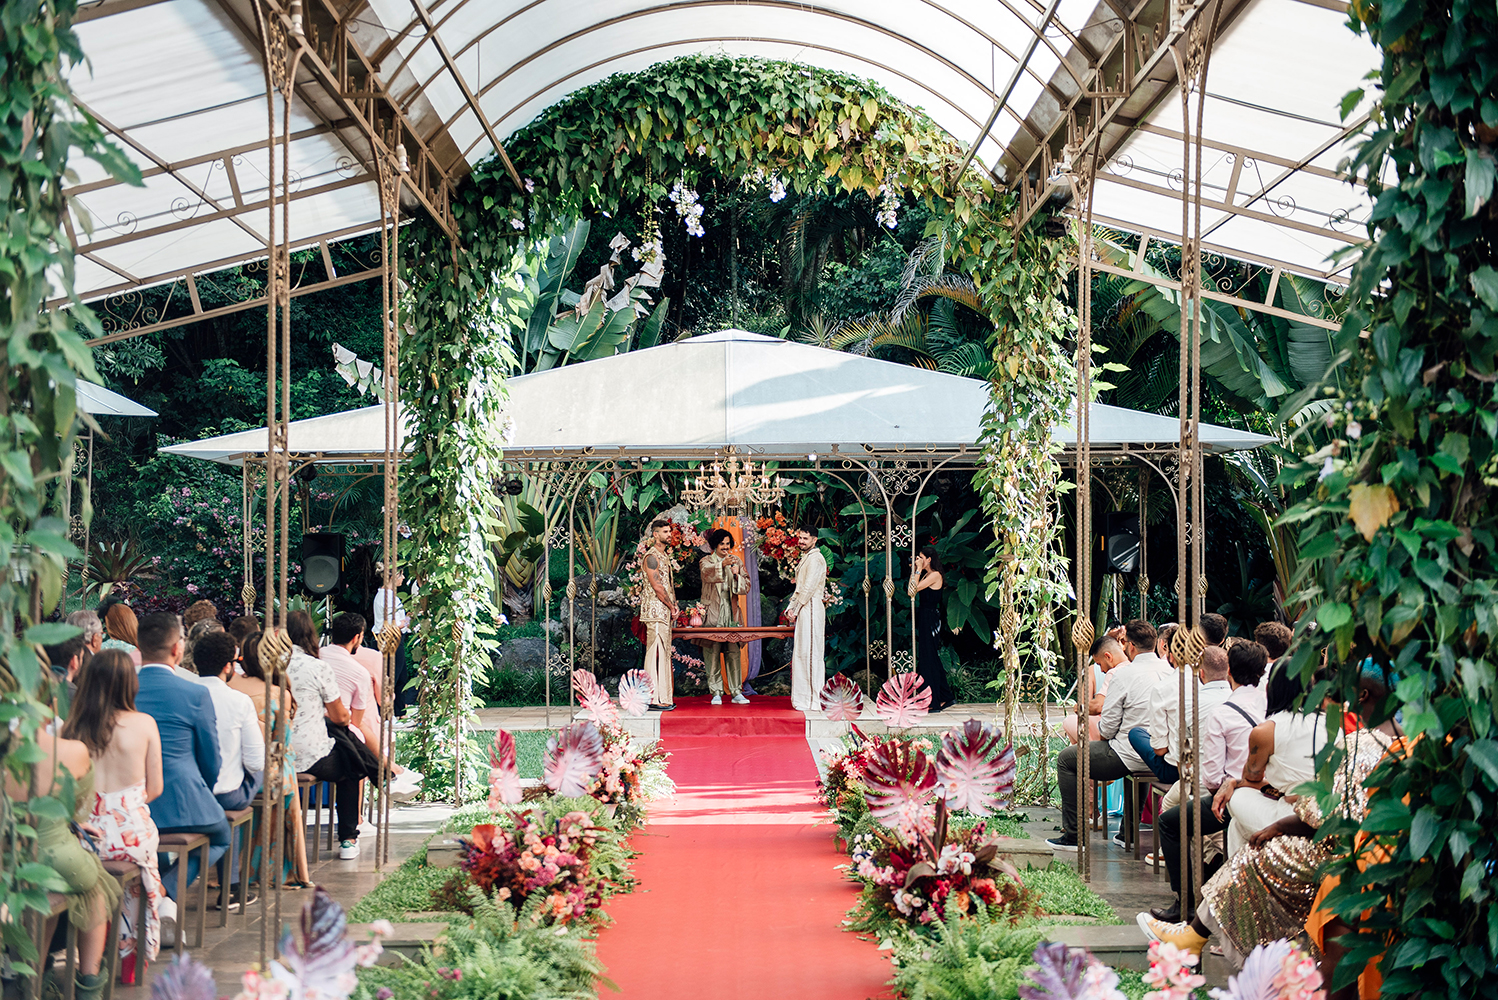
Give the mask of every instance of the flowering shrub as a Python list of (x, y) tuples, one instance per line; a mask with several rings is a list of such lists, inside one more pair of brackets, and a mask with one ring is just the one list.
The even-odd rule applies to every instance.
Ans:
[[(474, 827), (470, 835), (462, 839), (460, 866), (468, 882), (495, 900), (520, 906), (536, 894), (543, 900), (534, 914), (545, 923), (564, 924), (588, 916), (600, 905), (606, 887), (589, 865), (589, 856), (603, 831), (585, 812), (572, 811), (548, 824), (535, 810), (525, 809), (509, 814), (509, 826), (486, 824)], [(473, 913), (472, 906), (453, 881), (436, 894), (438, 905)]]
[[(154, 559), (158, 580), (168, 589), (185, 591), (194, 598), (206, 597), (221, 605), (230, 601), (237, 602), (242, 576), (242, 513), (239, 496), (201, 485), (184, 485), (166, 490), (147, 505), (144, 515), (169, 533), (176, 540)], [(261, 531), (252, 523), (251, 551), (264, 554)]]

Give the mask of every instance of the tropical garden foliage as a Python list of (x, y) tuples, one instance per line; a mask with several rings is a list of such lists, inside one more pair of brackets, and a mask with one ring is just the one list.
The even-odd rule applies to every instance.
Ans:
[[(1330, 402), (1324, 421), (1309, 423), (1301, 460), (1280, 477), (1311, 494), (1279, 520), (1299, 530), (1297, 589), (1310, 610), (1298, 627), (1297, 666), (1310, 677), (1324, 649), (1339, 668), (1335, 682), (1345, 694), (1363, 669), (1387, 670), (1393, 684), (1379, 716), (1399, 713), (1411, 743), (1402, 754), (1390, 754), (1370, 779), (1369, 813), (1360, 828), (1346, 819), (1322, 830), (1359, 846), (1332, 866), (1340, 881), (1327, 903), (1358, 930), (1337, 986), (1380, 953), (1383, 996), (1478, 996), (1498, 990), (1498, 899), (1494, 893), (1498, 849), (1491, 832), (1498, 805), (1498, 688), (1495, 683), (1498, 516), (1491, 498), (1498, 481), (1498, 267), (1493, 238), (1498, 222), (1493, 195), (1498, 117), (1493, 51), (1498, 44), (1498, 13), (1489, 6), (1412, 1), (1352, 6), (1349, 23), (1380, 46), (1384, 61), (1372, 78), (1378, 106), (1348, 170), (1367, 185), (1375, 205), (1369, 223), (1370, 244), (1354, 268), (1349, 311), (1334, 345), (1347, 376), (1314, 385), (1286, 408), (1316, 397)], [(1332, 750), (1322, 764), (1327, 785), (1341, 756)]]

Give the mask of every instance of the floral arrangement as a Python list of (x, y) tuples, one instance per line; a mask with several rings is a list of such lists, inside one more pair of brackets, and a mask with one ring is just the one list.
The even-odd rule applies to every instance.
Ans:
[(777, 510), (772, 516), (759, 518), (756, 522), (758, 541), (757, 551), (762, 558), (775, 564), (780, 575), (787, 579), (793, 578), (802, 552), (797, 544), (794, 531), (783, 513)]
[(545, 923), (563, 925), (580, 918), (585, 918), (601, 904), (605, 886), (589, 865), (589, 854), (603, 832), (584, 811), (572, 811), (549, 824), (532, 809), (512, 811), (508, 816), (509, 825), (485, 824), (474, 827), (469, 837), (461, 838), (460, 866), (470, 882), (487, 896), (519, 906), (538, 893), (544, 901), (533, 912)]
[(825, 583), (823, 599), (824, 605), (829, 609), (842, 606), (844, 602), (844, 594), (837, 582), (829, 579)]
[[(661, 515), (672, 522), (672, 531), (667, 547), (673, 572), (679, 573), (684, 565), (695, 561), (708, 550), (703, 530), (708, 527), (709, 521), (706, 514), (689, 515), (681, 508), (674, 508)], [(638, 607), (648, 585), (643, 568), (644, 558), (651, 542), (648, 535), (638, 541), (633, 555), (623, 566), (624, 589), (630, 604)]]
[(929, 837), (912, 844), (881, 833), (861, 834), (852, 845), (853, 873), (866, 884), (865, 910), (869, 903), (916, 926), (957, 916), (977, 915), (980, 902), (988, 912), (1003, 911), (1013, 923), (1034, 909), (1030, 892), (1019, 882), (1017, 869), (997, 856), (997, 848), (981, 821), (936, 849)]
[(666, 775), (665, 768), (669, 754), (657, 740), (644, 745), (636, 743), (622, 726), (616, 725), (602, 727), (603, 759), (598, 775), (588, 790), (588, 794), (625, 815), (630, 824), (637, 822), (649, 802), (671, 794), (675, 786)]
[(983, 822), (955, 831), (949, 822), (952, 808), (980, 817), (989, 815), (1012, 794), (1015, 765), (1012, 743), (1001, 747), (998, 731), (974, 719), (947, 732), (933, 761), (920, 742), (896, 738), (870, 739), (855, 731), (860, 741), (841, 761), (830, 761), (822, 787), (823, 799), (833, 798), (839, 811), (847, 808), (849, 796), (857, 795), (876, 825), (851, 839), (851, 873), (865, 885), (852, 925), (855, 929), (876, 930), (892, 919), (909, 930), (919, 930), (953, 916), (1005, 913), (1012, 923), (1036, 908), (1031, 897), (1019, 880), (1016, 868), (998, 856), (998, 839)]

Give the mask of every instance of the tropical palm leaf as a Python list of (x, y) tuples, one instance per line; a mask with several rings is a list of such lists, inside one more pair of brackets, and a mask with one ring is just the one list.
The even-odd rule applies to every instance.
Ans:
[(648, 713), (648, 707), (654, 696), (652, 680), (644, 669), (633, 669), (620, 678), (618, 698), (620, 707), (627, 716), (643, 719)]
[(910, 284), (903, 287), (890, 314), (891, 322), (898, 322), (920, 300), (930, 298), (945, 298), (964, 306), (983, 316), (988, 315), (980, 294), (972, 281), (961, 275), (946, 273), (935, 276), (917, 276)]
[(863, 707), (863, 693), (853, 681), (844, 674), (838, 673), (828, 680), (821, 690), (819, 697), (820, 707), (830, 721), (855, 721), (861, 714)]
[(497, 731), (490, 752), (491, 769), (489, 783), (491, 791), (487, 804), (492, 811), (498, 811), (501, 804), (515, 804), (522, 801), (523, 794), (518, 770), (515, 740), (509, 732), (502, 729)]
[(603, 741), (598, 728), (592, 721), (583, 721), (564, 726), (549, 738), (543, 762), (543, 783), (556, 795), (569, 798), (585, 795), (602, 767)]
[(897, 740), (884, 740), (868, 755), (865, 773), (866, 796), (871, 814), (887, 826), (896, 827), (903, 822), (913, 826), (932, 814), (936, 795), (937, 774), (929, 757), (918, 744)]
[(965, 810), (979, 816), (987, 816), (1006, 802), (1013, 789), (1017, 760), (1011, 743), (999, 751), (1000, 733), (977, 720), (969, 720), (945, 735), (936, 758), (939, 792), (951, 810)]
[(884, 683), (876, 700), (876, 713), (890, 728), (907, 728), (913, 725), (928, 713), (932, 698), (931, 690), (918, 673), (910, 672), (895, 675)]

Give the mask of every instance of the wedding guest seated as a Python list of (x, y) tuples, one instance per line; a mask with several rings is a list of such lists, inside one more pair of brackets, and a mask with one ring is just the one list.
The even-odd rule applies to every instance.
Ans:
[[(1213, 709), (1204, 726), (1201, 750), (1201, 833), (1205, 835), (1225, 830), (1228, 821), (1225, 809), (1215, 807), (1214, 796), (1228, 778), (1240, 779), (1248, 754), (1249, 732), (1263, 721), (1264, 694), (1257, 686), (1267, 664), (1267, 653), (1257, 643), (1245, 641), (1234, 644), (1226, 655), (1229, 681), (1232, 691), (1227, 700)], [(1152, 917), (1167, 922), (1179, 921), (1183, 894), (1194, 891), (1190, 868), (1182, 872), (1180, 849), (1184, 815), (1187, 837), (1194, 833), (1198, 801), (1189, 797), (1189, 789), (1183, 787), (1179, 803), (1164, 812), (1156, 826), (1175, 901), (1168, 906), (1151, 911)], [(1222, 654), (1211, 646), (1204, 653), (1203, 679), (1216, 680)]]
[[(1113, 781), (1136, 772), (1149, 772), (1129, 743), (1128, 730), (1144, 723), (1148, 716), (1150, 691), (1166, 665), (1150, 652), (1148, 660), (1143, 660), (1138, 668), (1133, 667), (1122, 644), (1109, 634), (1094, 643), (1090, 651), (1093, 662), (1118, 675), (1111, 680), (1099, 719), (1099, 741), (1088, 743), (1090, 777), (1099, 782)], [(1077, 793), (1080, 747), (1072, 746), (1062, 750), (1057, 762), (1058, 781), (1062, 803), (1063, 836), (1046, 841), (1055, 849), (1073, 852), (1077, 847)], [(1135, 650), (1154, 650), (1155, 630), (1148, 623), (1137, 620), (1128, 624), (1134, 628), (1133, 639), (1125, 638)]]
[[(59, 643), (42, 647), (56, 679), (67, 686), (70, 704), (76, 692), (76, 679), (87, 647), (84, 636), (77, 635)], [(68, 712), (62, 707), (59, 714), (66, 718)]]
[[(288, 696), (284, 671), (276, 675), (276, 683), (269, 682), (259, 656), (260, 632), (253, 632), (242, 641), (239, 665), (243, 672), (228, 681), (230, 687), (249, 697), (255, 709), (262, 736), (267, 744), (267, 715), (280, 741), (288, 747), (288, 752), (283, 755), (280, 783), (284, 809), (287, 863), (291, 869), (291, 877), (285, 884), (291, 888), (312, 888), (306, 852), (305, 829), (301, 819), (300, 800), (298, 796), (294, 755), (289, 749), (291, 722), (295, 715)], [(267, 779), (267, 786), (274, 788), (274, 779)], [(284, 702), (286, 715), (283, 720), (280, 714)]]
[[(161, 739), (164, 792), (150, 804), (150, 813), (160, 833), (201, 833), (210, 837), (210, 864), (216, 863), (229, 846), (229, 824), (212, 791), (222, 767), (212, 696), (204, 686), (175, 675), (174, 670), (180, 662), (185, 639), (176, 614), (152, 613), (140, 621), (138, 631), (142, 660), (135, 706), (156, 720)], [(167, 897), (175, 903), (176, 865), (184, 861), (179, 856), (161, 870)], [(187, 858), (186, 883), (191, 884), (198, 875), (199, 851)], [(163, 916), (175, 919), (175, 905)]]
[[(1089, 724), (1089, 740), (1099, 741), (1098, 721), (1107, 693), (1110, 681), (1108, 673), (1116, 663), (1110, 659), (1101, 661), (1094, 656), (1086, 674), (1086, 685), (1079, 684), (1079, 702), (1086, 704)], [(1079, 729), (1076, 714), (1068, 713), (1063, 720), (1063, 728), (1067, 741), (1072, 744), (1079, 744)], [(1108, 630), (1104, 637), (1114, 639), (1121, 649), (1125, 638), (1123, 628), (1119, 626)], [(1122, 657), (1116, 662), (1122, 662)]]
[(101, 649), (119, 649), (130, 655), (133, 663), (138, 667), (142, 664), (141, 654), (138, 648), (138, 620), (133, 610), (121, 601), (107, 601), (101, 608), (107, 637), (102, 642)]
[(201, 637), (196, 646), (196, 662), (199, 683), (208, 691), (213, 701), (222, 764), (213, 792), (220, 805), (227, 811), (243, 809), (252, 801), (262, 786), (265, 766), (265, 744), (254, 704), (248, 695), (229, 687), (227, 681), (233, 674), (233, 666), (238, 656), (238, 648), (233, 637), (220, 630)]
[(224, 631), (222, 624), (215, 618), (201, 619), (189, 626), (184, 626), (185, 632), (183, 660), (174, 672), (185, 679), (196, 681), (200, 674), (195, 665), (195, 650), (198, 643), (204, 636), (214, 633), (220, 633)]
[(66, 623), (82, 629), (85, 648), (92, 654), (96, 654), (101, 650), (104, 639), (104, 626), (97, 612), (92, 610), (85, 609), (70, 613), (66, 619)]
[[(94, 796), (94, 775), (88, 747), (77, 740), (62, 738), (42, 738), (35, 742), (36, 758), (28, 770), (23, 762), (4, 769), (3, 790), (12, 801), (25, 802), (39, 796), (59, 796), (72, 791), (66, 814), (45, 813), (36, 817), (33, 839), (36, 861), (50, 868), (62, 882), (55, 886), (66, 899), (68, 921), (77, 933), (77, 964), (73, 986), (75, 1000), (100, 1000), (108, 975), (101, 967), (110, 926), (110, 916), (121, 897), (118, 881), (106, 872), (97, 855), (86, 848), (71, 824), (76, 821), (92, 836), (99, 831), (87, 824)], [(6, 940), (11, 941), (11, 929), (19, 930), (20, 912), (7, 919)], [(61, 984), (49, 983), (45, 992), (61, 994)], [(54, 977), (49, 969), (47, 979)]]
[(1295, 813), (1292, 803), (1286, 801), (1287, 795), (1315, 777), (1315, 755), (1326, 743), (1326, 723), (1324, 706), (1317, 706), (1308, 714), (1298, 709), (1305, 687), (1298, 676), (1290, 674), (1287, 663), (1277, 663), (1268, 671), (1266, 721), (1250, 732), (1249, 755), (1240, 780), (1228, 779), (1218, 793), (1217, 802), (1226, 798), (1231, 821), (1226, 838), (1229, 858), (1243, 848), (1253, 834)]
[[(1148, 773), (1151, 769), (1135, 746), (1134, 732), (1147, 726), (1154, 692), (1159, 682), (1172, 675), (1170, 664), (1156, 654), (1157, 632), (1151, 624), (1139, 618), (1125, 623), (1123, 648), (1127, 663), (1119, 665), (1110, 681), (1110, 695), (1099, 718), (1099, 736), (1111, 742), (1118, 756), (1132, 774)], [(1125, 815), (1131, 815), (1132, 784), (1123, 787)], [(1120, 849), (1125, 846), (1124, 831), (1120, 828), (1113, 841)], [(1142, 742), (1147, 748), (1150, 742), (1147, 731)]]
[[(356, 659), (356, 651), (361, 647), (366, 623), (362, 616), (351, 612), (345, 612), (334, 617), (330, 625), (329, 644), (321, 648), (321, 658), (332, 667), (344, 702), (351, 715), (350, 728), (360, 736), (364, 744), (379, 758), (382, 754), (380, 736), (380, 710), (369, 671)], [(420, 775), (392, 764), (391, 796), (398, 801), (408, 800), (420, 789)]]
[(292, 727), (291, 745), (297, 770), (335, 785), (341, 860), (351, 860), (359, 857), (360, 780), (379, 781), (379, 762), (374, 753), (349, 732), (350, 714), (331, 666), (320, 658), (319, 639), (311, 617), (306, 611), (294, 611), (287, 617), (287, 632), (294, 645), (287, 672), (293, 700), (298, 704)]
[(184, 630), (190, 632), (193, 626), (201, 621), (212, 620), (217, 620), (218, 612), (216, 606), (210, 601), (206, 599), (201, 599), (188, 606), (182, 614), (181, 619)]
[(249, 636), (260, 632), (260, 625), (258, 619), (253, 615), (246, 615), (235, 619), (230, 623), (226, 630), (239, 644), (242, 651), (245, 647), (245, 642)]
[[(147, 806), (163, 792), (163, 770), (160, 734), (154, 718), (135, 709), (139, 682), (134, 665), (123, 651), (107, 650), (92, 658), (79, 674), (77, 694), (63, 736), (83, 742), (93, 761), (96, 785), (89, 821), (102, 833), (97, 842), (101, 859), (135, 863), (142, 876), (127, 887), (118, 935), (122, 982), (131, 985), (157, 956), (160, 942), (160, 904), (165, 895), (157, 863), (158, 831)], [(146, 927), (138, 927), (141, 892), (146, 895)]]

